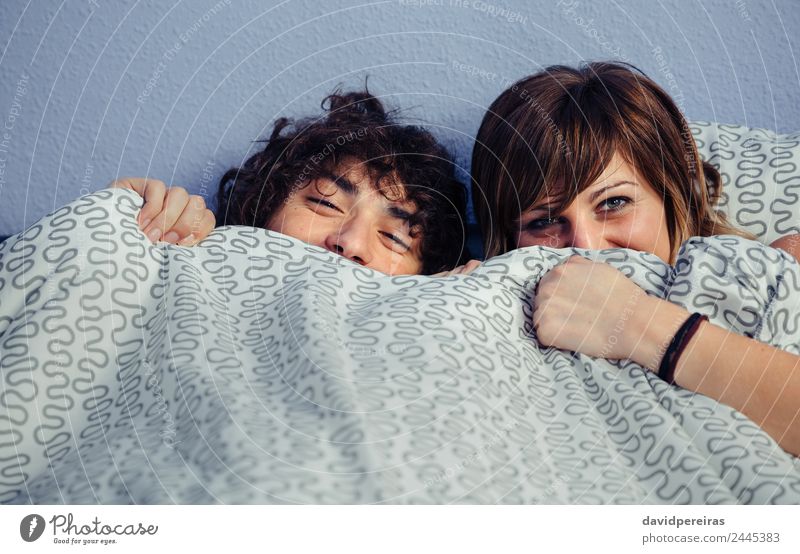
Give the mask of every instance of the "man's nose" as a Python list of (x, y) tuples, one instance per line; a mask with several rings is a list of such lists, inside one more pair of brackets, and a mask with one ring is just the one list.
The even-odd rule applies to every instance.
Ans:
[(585, 249), (596, 250), (611, 248), (613, 244), (605, 238), (606, 232), (605, 223), (602, 221), (597, 221), (587, 217), (576, 222), (572, 229), (571, 237), (568, 246)]
[(368, 231), (364, 223), (355, 218), (351, 218), (329, 234), (326, 240), (325, 245), (327, 249), (362, 265), (368, 265), (371, 261)]

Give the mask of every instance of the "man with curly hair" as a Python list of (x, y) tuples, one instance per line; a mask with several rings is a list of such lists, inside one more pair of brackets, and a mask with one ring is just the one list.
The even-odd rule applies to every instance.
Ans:
[(262, 150), (250, 157), (241, 167), (230, 169), (220, 179), (216, 215), (206, 208), (201, 196), (191, 196), (179, 187), (168, 188), (159, 181), (140, 179), (120, 179), (111, 185), (136, 190), (147, 200), (140, 216), (140, 226), (151, 239), (193, 246), (210, 232), (215, 225), (246, 225), (276, 231), (339, 254), (354, 262), (388, 274), (431, 274), (454, 268), (467, 258), (465, 209), (467, 192), (455, 178), (454, 164), (446, 149), (423, 127), (397, 124), (393, 112), (387, 112), (379, 99), (367, 92), (335, 93), (323, 100), (324, 115), (295, 121), (284, 118), (277, 120)]

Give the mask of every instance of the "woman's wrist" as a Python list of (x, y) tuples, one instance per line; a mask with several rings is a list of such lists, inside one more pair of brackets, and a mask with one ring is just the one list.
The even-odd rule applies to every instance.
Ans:
[(661, 360), (658, 371), (659, 378), (671, 384), (675, 384), (675, 375), (676, 369), (684, 351), (692, 340), (693, 336), (698, 332), (700, 326), (703, 322), (708, 320), (707, 316), (696, 311), (686, 319), (671, 341)]
[(677, 331), (691, 314), (683, 308), (668, 301), (654, 297), (648, 296), (643, 302), (640, 310), (636, 312), (635, 328), (639, 330), (636, 342), (632, 347), (632, 354), (630, 359), (653, 371), (657, 371), (665, 353)]

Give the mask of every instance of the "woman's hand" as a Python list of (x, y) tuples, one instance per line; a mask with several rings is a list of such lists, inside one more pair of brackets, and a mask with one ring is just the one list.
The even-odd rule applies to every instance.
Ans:
[[(608, 264), (589, 261), (576, 254), (548, 272), (539, 282), (534, 302), (533, 322), (539, 342), (545, 346), (551, 346), (607, 359), (631, 359), (651, 369), (657, 368), (666, 347), (676, 331), (690, 314), (678, 306), (648, 295), (639, 286)], [(656, 323), (653, 316), (657, 311), (661, 317)]]
[(630, 342), (624, 338), (626, 327), (634, 306), (645, 296), (644, 291), (608, 264), (591, 262), (575, 254), (565, 262), (555, 267), (542, 277), (538, 285), (534, 302), (533, 322), (539, 342), (543, 345), (579, 352), (592, 356), (612, 359), (629, 358), (632, 349)]
[[(689, 312), (676, 304), (648, 295), (620, 272), (607, 264), (588, 261), (579, 256), (573, 256), (565, 263), (555, 267), (540, 280), (534, 303), (533, 321), (541, 344), (608, 359), (628, 359), (655, 371), (676, 332), (689, 316)], [(800, 396), (800, 356), (704, 322), (686, 345), (675, 366), (674, 381), (677, 385), (715, 399), (742, 412), (760, 426), (788, 452), (796, 456), (800, 455), (800, 409), (797, 400)]]
[(145, 203), (140, 212), (138, 220), (140, 227), (152, 242), (162, 241), (183, 246), (192, 246), (207, 236), (215, 226), (215, 217), (212, 211), (206, 208), (203, 196), (191, 195), (182, 187), (167, 187), (165, 183), (159, 180), (144, 178), (121, 178), (110, 183), (109, 188), (124, 188), (135, 192), (145, 199)]
[(431, 275), (433, 277), (448, 277), (453, 275), (464, 274), (469, 274), (480, 266), (482, 262), (478, 260), (473, 259), (463, 265), (458, 266), (451, 270), (438, 273)]

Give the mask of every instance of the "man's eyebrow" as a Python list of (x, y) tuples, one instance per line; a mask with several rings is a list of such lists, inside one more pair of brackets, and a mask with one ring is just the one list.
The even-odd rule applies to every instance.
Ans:
[(394, 218), (400, 219), (405, 222), (409, 221), (412, 217), (412, 213), (398, 206), (390, 206), (386, 208), (387, 214)]
[(629, 185), (637, 185), (633, 182), (628, 180), (624, 180), (617, 182), (598, 190), (594, 192), (590, 195), (590, 202), (594, 202), (596, 198), (600, 196), (604, 192), (616, 187), (628, 184)]
[(342, 192), (352, 196), (356, 194), (358, 189), (359, 188), (343, 175), (338, 176), (329, 171), (323, 171), (320, 176), (329, 180), (335, 184)]

